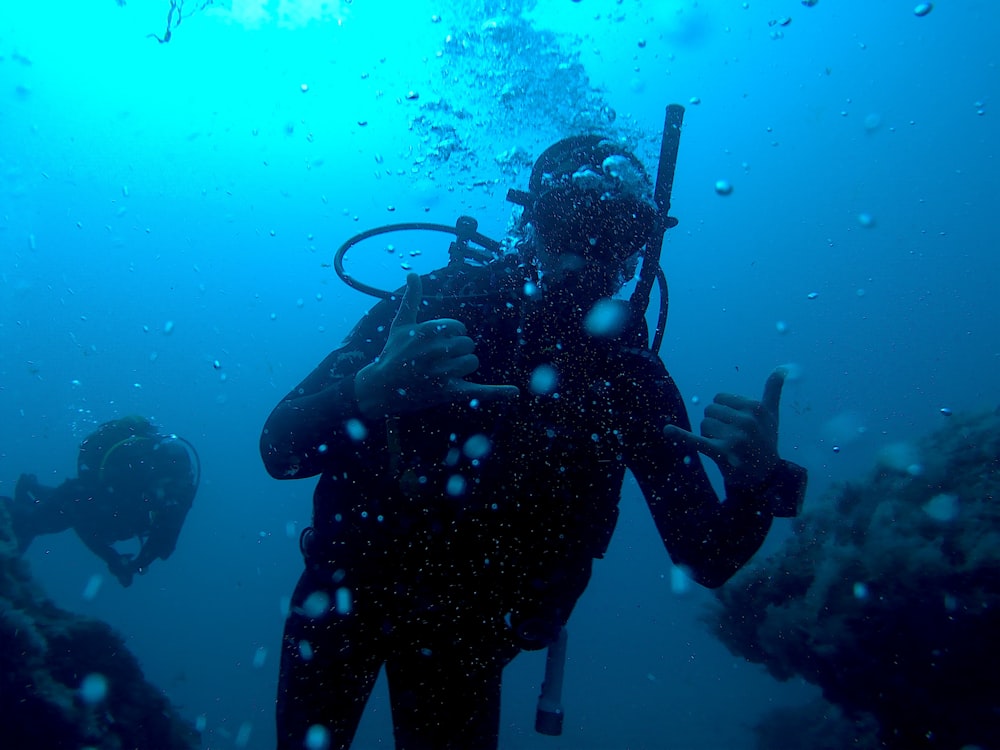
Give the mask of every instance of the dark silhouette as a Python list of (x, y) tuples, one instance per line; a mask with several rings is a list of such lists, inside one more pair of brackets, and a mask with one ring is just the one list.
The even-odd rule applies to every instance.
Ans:
[[(644, 315), (630, 315), (627, 301), (611, 299), (632, 275), (662, 216), (641, 163), (617, 143), (581, 135), (555, 144), (536, 161), (527, 193), (517, 195), (525, 208), (503, 251), (490, 260), (452, 264), (426, 276), (409, 275), (405, 289), (371, 309), (344, 342), (276, 406), (263, 429), (260, 449), (269, 474), (282, 480), (318, 476), (312, 525), (301, 538), (306, 567), (294, 593), (284, 635), (277, 710), (279, 747), (299, 749), (312, 732), (333, 748), (349, 748), (378, 671), (387, 670), (397, 748), (480, 750), (497, 747), (501, 671), (520, 649), (543, 648), (556, 640), (613, 534), (625, 469), (635, 474), (671, 558), (702, 585), (720, 586), (758, 550), (775, 515), (795, 515), (804, 493), (805, 471), (777, 456), (778, 405), (785, 372), (779, 369), (768, 378), (761, 401), (722, 393), (707, 407), (700, 435), (691, 432), (683, 400), (659, 357), (648, 348)], [(725, 480), (726, 500), (720, 503), (699, 460), (699, 451), (717, 462)]]
[[(131, 585), (134, 575), (145, 571), (156, 558), (167, 559), (172, 553), (197, 489), (200, 470), (197, 455), (190, 443), (175, 435), (160, 435), (149, 421), (141, 417), (128, 417), (103, 424), (82, 442), (78, 458), (78, 476), (67, 480), (55, 488), (41, 485), (33, 474), (22, 474), (16, 485), (14, 498), (4, 498), (8, 505), (20, 554), (26, 550), (36, 536), (61, 532), (72, 528), (87, 547), (102, 559), (123, 586)], [(118, 552), (114, 544), (137, 537), (140, 547), (136, 554)]]

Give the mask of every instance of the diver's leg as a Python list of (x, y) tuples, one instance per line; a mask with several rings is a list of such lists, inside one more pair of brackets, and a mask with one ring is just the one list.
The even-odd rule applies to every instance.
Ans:
[[(380, 629), (376, 615), (366, 611), (365, 602), (345, 613), (336, 612), (336, 593), (331, 583), (332, 576), (328, 570), (323, 573), (305, 571), (294, 593), (283, 636), (276, 713), (279, 750), (298, 750), (310, 746), (341, 750), (349, 748), (383, 661), (379, 639)], [(307, 746), (307, 738), (316, 744)]]
[(71, 493), (61, 491), (70, 484), (68, 482), (57, 489), (40, 485), (35, 475), (22, 474), (16, 483), (14, 497), (8, 506), (11, 517), (11, 523), (18, 545), (19, 554), (25, 552), (36, 536), (62, 532), (71, 527), (71, 520), (68, 514), (64, 495), (68, 497)]
[(507, 643), (498, 643), (492, 635), (458, 633), (454, 641), (443, 645), (439, 643), (423, 647), (418, 643), (389, 657), (386, 666), (397, 750), (493, 750), (497, 749), (500, 719), (501, 679), (503, 669), (517, 651)]

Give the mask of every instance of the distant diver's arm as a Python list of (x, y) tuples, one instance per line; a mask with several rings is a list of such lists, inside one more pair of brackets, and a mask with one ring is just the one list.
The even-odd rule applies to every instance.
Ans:
[(134, 566), (137, 572), (144, 573), (156, 558), (167, 560), (175, 549), (184, 522), (192, 504), (190, 500), (178, 502), (171, 502), (153, 515), (151, 528), (149, 534), (142, 542), (141, 548), (134, 561)]
[(112, 545), (102, 541), (94, 535), (76, 528), (77, 535), (88, 549), (104, 561), (110, 573), (116, 577), (123, 586), (127, 587), (131, 585), (135, 570), (131, 555), (119, 553)]

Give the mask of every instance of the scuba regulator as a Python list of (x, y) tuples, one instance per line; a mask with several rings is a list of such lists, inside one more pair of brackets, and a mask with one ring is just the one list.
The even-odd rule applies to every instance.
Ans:
[[(642, 264), (635, 289), (629, 301), (630, 314), (635, 321), (643, 318), (647, 310), (654, 281), (659, 284), (659, 312), (650, 350), (658, 354), (664, 335), (669, 303), (668, 285), (660, 264), (664, 232), (678, 224), (677, 218), (669, 216), (671, 195), (684, 113), (683, 105), (672, 104), (667, 107), (662, 136), (657, 173), (652, 198), (655, 208), (637, 201), (626, 215), (631, 229), (641, 227), (645, 238)], [(561, 191), (545, 188), (544, 183), (551, 170), (563, 169), (572, 155), (587, 151), (620, 154), (622, 150), (603, 146), (604, 142), (600, 136), (572, 136), (554, 144), (541, 155), (533, 167), (528, 191), (508, 189), (507, 200), (525, 207), (529, 219), (556, 231), (561, 212), (569, 208), (586, 213), (583, 218), (609, 225), (621, 225), (621, 217), (612, 218), (609, 212), (618, 201), (588, 200), (585, 204), (578, 201), (568, 206)], [(454, 226), (425, 222), (406, 222), (375, 227), (352, 236), (339, 247), (334, 256), (334, 270), (343, 282), (363, 293), (382, 299), (391, 299), (397, 293), (366, 284), (348, 273), (344, 267), (344, 257), (351, 248), (372, 237), (402, 231), (429, 231), (455, 235), (449, 246), (449, 267), (472, 263), (485, 265), (500, 257), (502, 244), (478, 232), (478, 222), (470, 216), (460, 216)], [(626, 154), (621, 160), (645, 177), (645, 169), (632, 154)], [(488, 293), (464, 295), (460, 299), (484, 299), (492, 296)]]

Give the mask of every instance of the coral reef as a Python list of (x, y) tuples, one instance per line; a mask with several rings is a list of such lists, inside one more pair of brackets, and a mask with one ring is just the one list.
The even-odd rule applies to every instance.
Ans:
[(762, 664), (779, 680), (799, 676), (821, 687), (825, 697), (851, 717), (874, 716), (884, 748), (922, 748), (1000, 747), (1000, 647), (995, 640), (1000, 628), (1000, 415), (993, 413), (950, 417), (947, 426), (916, 444), (893, 446), (884, 451), (874, 472), (866, 481), (843, 486), (801, 518), (795, 533), (775, 555), (739, 574), (721, 590), (710, 618), (719, 638), (735, 653)]
[(11, 750), (34, 748), (112, 750), (139, 748), (146, 750), (190, 750), (201, 745), (196, 731), (178, 715), (158, 689), (146, 682), (136, 659), (106, 623), (63, 611), (50, 602), (32, 579), (27, 563), (18, 557), (6, 502), (0, 500), (0, 743)]
[(755, 728), (757, 750), (877, 750), (882, 748), (878, 738), (877, 726), (873, 718), (867, 714), (847, 718), (837, 707), (819, 699), (800, 707), (779, 708), (767, 713)]

